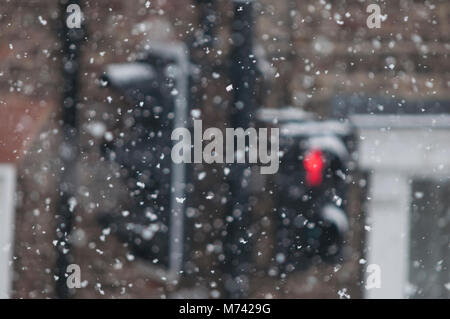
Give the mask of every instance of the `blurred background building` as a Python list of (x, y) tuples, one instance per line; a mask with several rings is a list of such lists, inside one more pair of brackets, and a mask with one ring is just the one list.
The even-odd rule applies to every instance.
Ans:
[[(281, 278), (272, 274), (273, 206), (271, 196), (258, 189), (251, 195), (258, 207), (253, 224), (256, 244), (250, 296), (264, 298), (352, 298), (375, 297), (402, 298), (448, 298), (450, 287), (449, 256), (450, 182), (450, 68), (449, 55), (450, 5), (449, 1), (377, 0), (318, 1), (306, 0), (260, 1), (254, 3), (255, 33), (255, 54), (262, 74), (258, 81), (258, 107), (277, 108), (288, 105), (316, 113), (323, 118), (350, 119), (358, 129), (359, 169), (352, 176), (348, 206), (350, 229), (344, 255), (346, 262), (330, 265), (319, 262)], [(230, 1), (218, 0), (212, 9), (204, 2), (167, 0), (103, 1), (81, 1), (85, 22), (86, 38), (81, 45), (79, 93), (79, 156), (76, 162), (77, 190), (73, 201), (72, 262), (81, 266), (83, 288), (72, 290), (73, 298), (124, 298), (223, 297), (223, 285), (219, 268), (224, 208), (221, 200), (227, 191), (220, 166), (196, 164), (192, 169), (194, 176), (205, 173), (207, 178), (195, 179), (190, 196), (193, 204), (188, 208), (194, 231), (190, 239), (191, 248), (184, 277), (176, 286), (154, 272), (151, 263), (134, 256), (127, 246), (105, 230), (97, 220), (101, 211), (127, 210), (126, 187), (117, 176), (118, 168), (101, 158), (100, 147), (105, 140), (120, 136), (124, 128), (119, 125), (123, 110), (127, 110), (127, 102), (111, 89), (101, 88), (101, 77), (107, 64), (133, 61), (153, 42), (183, 42), (189, 49), (195, 75), (190, 90), (190, 105), (209, 126), (224, 128), (230, 106), (228, 63), (230, 44), (230, 23), (233, 13)], [(57, 190), (62, 164), (60, 157), (62, 93), (62, 44), (59, 36), (61, 15), (57, 0), (2, 0), (0, 17), (0, 297), (43, 298), (57, 297), (55, 271), (57, 256), (55, 246), (59, 194)], [(379, 4), (384, 15), (380, 29), (368, 29), (366, 7), (372, 3)], [(381, 288), (365, 289), (366, 266), (377, 263), (381, 270)], [(202, 45), (209, 16), (214, 18), (215, 45)]]

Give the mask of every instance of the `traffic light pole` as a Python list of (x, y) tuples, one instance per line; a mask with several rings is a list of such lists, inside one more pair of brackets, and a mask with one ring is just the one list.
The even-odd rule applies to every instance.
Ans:
[[(248, 296), (249, 290), (249, 279), (251, 252), (250, 242), (251, 210), (249, 203), (249, 184), (251, 169), (249, 165), (235, 163), (231, 168), (229, 179), (230, 194), (229, 213), (227, 217), (227, 238), (225, 246), (226, 264), (226, 272), (227, 276), (225, 287), (228, 298), (244, 298)], [(252, 0), (233, 0), (234, 17), (232, 24), (232, 44), (230, 74), (234, 95), (231, 116), (231, 127), (236, 128), (241, 128), (245, 130), (254, 125), (255, 108), (254, 104), (255, 64), (252, 47), (253, 25)], [(235, 158), (236, 156), (236, 142), (235, 144)]]
[(71, 4), (80, 5), (80, 0), (72, 0), (68, 1), (60, 0), (59, 3), (61, 20), (58, 35), (62, 45), (61, 49), (62, 59), (62, 72), (63, 86), (61, 120), (62, 142), (59, 148), (59, 152), (61, 164), (61, 171), (60, 180), (58, 188), (58, 198), (56, 218), (56, 239), (57, 259), (55, 273), (57, 279), (55, 288), (57, 297), (63, 299), (71, 297), (66, 282), (66, 274), (67, 266), (72, 263), (71, 249), (69, 239), (70, 233), (73, 226), (73, 219), (76, 189), (76, 160), (79, 151), (77, 143), (77, 102), (80, 66), (80, 50), (79, 46), (84, 36), (83, 28), (69, 28), (66, 22), (67, 12), (66, 14), (67, 7)]

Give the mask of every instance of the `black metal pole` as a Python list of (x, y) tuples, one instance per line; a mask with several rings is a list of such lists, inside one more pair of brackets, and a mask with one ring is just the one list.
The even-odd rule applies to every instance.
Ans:
[(197, 0), (200, 6), (201, 18), (201, 26), (203, 30), (203, 36), (200, 43), (196, 44), (204, 48), (210, 47), (214, 45), (215, 37), (215, 29), (217, 22), (218, 17), (216, 9), (217, 5), (216, 1), (212, 0)]
[(58, 35), (62, 45), (61, 49), (62, 59), (62, 78), (63, 82), (62, 95), (62, 107), (60, 124), (62, 133), (62, 142), (59, 148), (59, 152), (61, 163), (61, 169), (60, 182), (58, 188), (59, 201), (56, 207), (56, 213), (57, 259), (55, 273), (57, 277), (56, 286), (56, 296), (59, 298), (69, 298), (70, 294), (69, 289), (66, 283), (66, 274), (67, 266), (73, 262), (69, 238), (73, 225), (76, 188), (76, 174), (75, 169), (77, 156), (79, 151), (77, 143), (77, 101), (80, 66), (80, 44), (84, 36), (84, 31), (80, 28), (69, 28), (66, 22), (68, 14), (66, 13), (67, 7), (71, 4), (80, 5), (80, 1), (76, 0), (60, 0), (59, 3), (61, 20)]
[[(244, 298), (248, 296), (249, 290), (249, 279), (251, 252), (250, 240), (251, 210), (248, 199), (249, 195), (248, 187), (250, 176), (250, 165), (234, 163), (232, 167), (229, 182), (231, 196), (227, 235), (225, 247), (227, 274), (225, 285), (228, 298)], [(256, 72), (255, 61), (252, 49), (253, 25), (252, 0), (233, 0), (234, 14), (232, 25), (232, 43), (230, 75), (234, 93), (234, 99), (231, 114), (231, 124), (233, 128), (241, 128), (245, 129), (254, 126), (253, 120), (255, 115), (254, 92)]]

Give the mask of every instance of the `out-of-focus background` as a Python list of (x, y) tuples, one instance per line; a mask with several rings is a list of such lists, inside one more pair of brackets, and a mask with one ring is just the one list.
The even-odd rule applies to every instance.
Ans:
[[(251, 201), (256, 202), (252, 219), (253, 239), (249, 297), (274, 298), (448, 298), (450, 294), (449, 250), (450, 220), (450, 2), (435, 0), (332, 0), (253, 1), (253, 49), (261, 75), (257, 76), (257, 108), (279, 108), (287, 106), (315, 113), (319, 118), (351, 121), (356, 130), (357, 151), (353, 158), (356, 164), (349, 180), (346, 207), (350, 226), (340, 260), (330, 263), (316, 261), (282, 276), (275, 270), (274, 241), (277, 224), (274, 220), (273, 194), (260, 187), (252, 190)], [(119, 123), (132, 105), (119, 92), (101, 85), (106, 65), (135, 61), (152, 43), (183, 43), (189, 50), (189, 64), (194, 73), (189, 88), (189, 108), (200, 114), (205, 126), (224, 128), (228, 122), (233, 92), (228, 91), (233, 6), (232, 1), (151, 0), (118, 1), (79, 1), (84, 16), (83, 35), (79, 42), (77, 97), (77, 154), (72, 175), (76, 182), (70, 198), (70, 263), (80, 266), (82, 287), (68, 291), (73, 298), (219, 298), (227, 296), (222, 274), (224, 217), (227, 188), (220, 165), (192, 164), (189, 169), (193, 176), (185, 213), (190, 217), (184, 273), (173, 283), (154, 269), (153, 261), (142, 258), (98, 220), (106, 212), (128, 212), (130, 204), (119, 167), (104, 158), (101, 150), (105, 140), (111, 141), (127, 133)], [(64, 175), (62, 115), (65, 80), (64, 41), (61, 36), (62, 7), (70, 2), (51, 0), (0, 0), (0, 298), (57, 298), (61, 252), (57, 249), (61, 194), (60, 178)], [(368, 28), (366, 7), (372, 3), (381, 6), (381, 28)], [(380, 285), (374, 287), (366, 284), (374, 268), (380, 275)], [(213, 43), (202, 43), (206, 32), (212, 32)]]

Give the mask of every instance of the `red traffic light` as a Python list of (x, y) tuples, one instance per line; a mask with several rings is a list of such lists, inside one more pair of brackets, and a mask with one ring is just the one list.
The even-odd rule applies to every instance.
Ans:
[(325, 164), (324, 155), (321, 150), (309, 150), (304, 159), (303, 163), (306, 173), (306, 182), (308, 186), (315, 187), (320, 186), (323, 180), (323, 172)]

